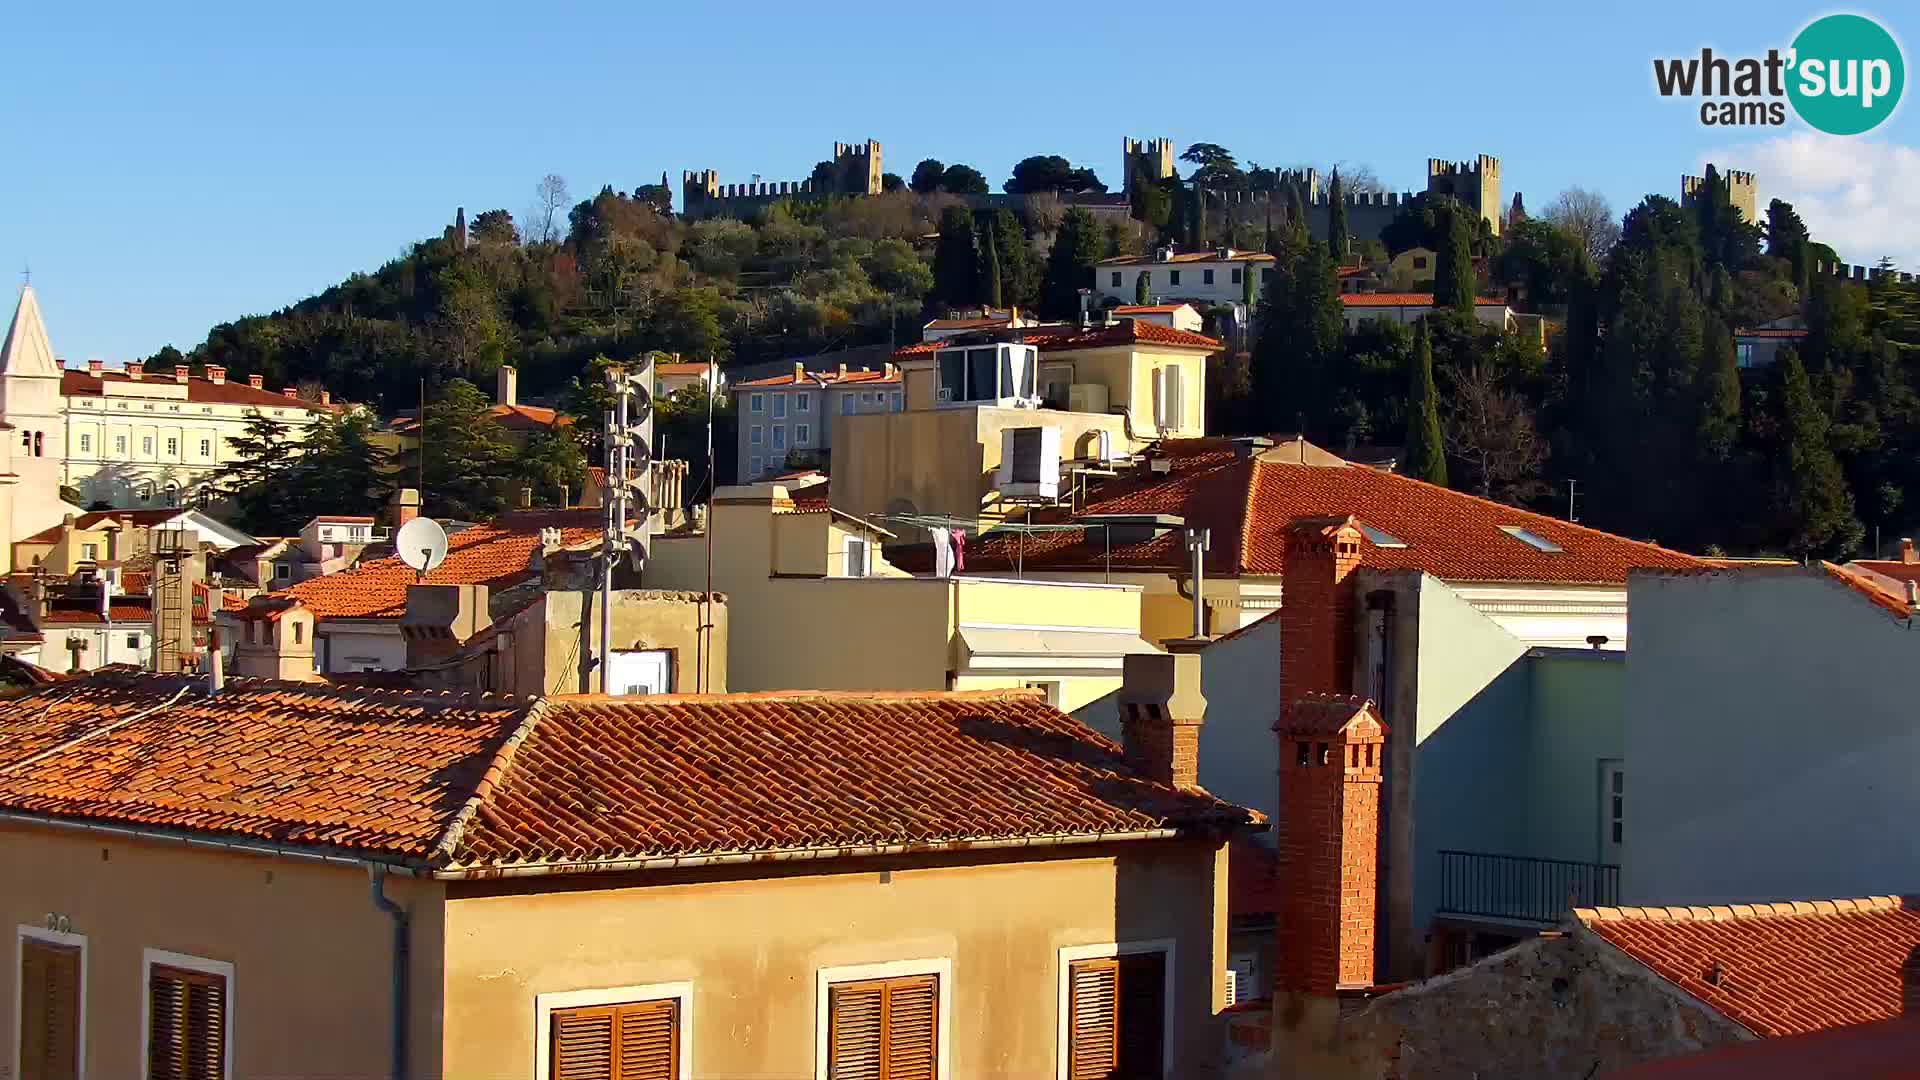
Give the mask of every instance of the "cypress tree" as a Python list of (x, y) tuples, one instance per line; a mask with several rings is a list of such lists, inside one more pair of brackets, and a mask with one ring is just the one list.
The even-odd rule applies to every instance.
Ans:
[(1778, 353), (1775, 368), (1779, 406), (1780, 441), (1774, 464), (1775, 508), (1788, 551), (1803, 558), (1822, 551), (1835, 552), (1853, 547), (1863, 530), (1854, 518), (1853, 502), (1838, 460), (1828, 441), (1829, 421), (1813, 394), (1812, 386), (1796, 349), (1784, 346)]
[(1193, 188), (1190, 203), (1190, 217), (1189, 245), (1192, 250), (1204, 250), (1207, 246), (1207, 231), (1205, 190), (1197, 185)]
[(1340, 177), (1337, 168), (1333, 171), (1328, 192), (1328, 228), (1327, 241), (1336, 266), (1343, 265), (1350, 252), (1351, 245)]
[(951, 306), (962, 306), (976, 302), (978, 286), (978, 257), (976, 253), (972, 214), (961, 206), (949, 206), (942, 213), (932, 267), (935, 297)]
[(1471, 253), (1471, 233), (1466, 214), (1459, 205), (1443, 200), (1436, 209), (1445, 215), (1436, 262), (1434, 304), (1435, 308), (1451, 308), (1469, 316), (1473, 314), (1477, 288)]
[(1287, 224), (1296, 231), (1304, 224), (1305, 210), (1304, 199), (1298, 183), (1290, 182), (1286, 184), (1287, 212)]
[(1150, 272), (1142, 270), (1135, 278), (1135, 305), (1144, 306), (1151, 303), (1150, 280)]
[(1080, 313), (1080, 289), (1092, 286), (1093, 266), (1101, 256), (1100, 229), (1086, 210), (1075, 206), (1064, 214), (1048, 258), (1042, 295), (1042, 314), (1052, 319), (1077, 319)]
[(1447, 478), (1443, 439), (1438, 412), (1438, 397), (1434, 381), (1431, 343), (1426, 323), (1423, 319), (1416, 329), (1415, 344), (1410, 356), (1407, 428), (1404, 451), (1406, 476), (1442, 486), (1447, 485)]
[(1251, 318), (1255, 306), (1257, 286), (1256, 277), (1261, 269), (1255, 264), (1250, 262), (1245, 264), (1242, 271), (1243, 301), (1249, 318)]
[(984, 302), (989, 306), (997, 309), (1003, 307), (1003, 293), (1002, 270), (996, 242), (995, 229), (989, 228), (983, 232), (982, 265), (982, 293)]
[(1001, 209), (993, 217), (989, 225), (1001, 269), (1003, 299), (1008, 304), (1031, 305), (1035, 300), (1040, 284), (1038, 277), (1039, 268), (1019, 219), (1009, 210)]

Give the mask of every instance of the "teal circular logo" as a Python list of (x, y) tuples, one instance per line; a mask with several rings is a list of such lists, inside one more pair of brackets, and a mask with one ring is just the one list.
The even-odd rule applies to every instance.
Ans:
[(1904, 87), (1904, 61), (1898, 44), (1887, 30), (1871, 19), (1851, 14), (1834, 14), (1817, 19), (1804, 28), (1794, 40), (1787, 97), (1800, 117), (1813, 128), (1833, 135), (1855, 135), (1871, 130), (1892, 114)]

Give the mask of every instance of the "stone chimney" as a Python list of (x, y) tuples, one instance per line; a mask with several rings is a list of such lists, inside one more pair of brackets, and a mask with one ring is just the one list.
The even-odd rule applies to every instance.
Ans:
[(502, 365), (496, 372), (496, 404), (509, 407), (517, 405), (517, 369), (511, 365)]
[(485, 585), (464, 584), (449, 585), (415, 584), (408, 587), (405, 610), (400, 623), (401, 633), (406, 642), (408, 667), (418, 667), (443, 661), (459, 650), (468, 638), (491, 623), (489, 611), (489, 591)]
[(179, 383), (185, 383), (189, 381), (191, 369), (188, 365), (175, 365), (174, 372), (175, 381)]
[(297, 599), (263, 594), (253, 598), (247, 607), (237, 614), (233, 666), (233, 674), (238, 677), (311, 681), (315, 677), (313, 632), (315, 627), (314, 614)]
[(838, 364), (838, 379), (845, 380), (848, 373), (848, 369), (845, 363)]
[(397, 529), (418, 516), (421, 499), (419, 491), (413, 488), (401, 488), (396, 490), (390, 500), (392, 526)]
[(95, 359), (90, 359), (87, 363), (87, 370), (90, 375), (98, 376), (104, 373), (105, 364), (103, 360)]
[(1914, 542), (1911, 538), (1903, 537), (1900, 541), (1900, 562), (1907, 564), (1912, 564), (1920, 561), (1916, 554)]
[(226, 367), (219, 365), (210, 364), (205, 366), (205, 373), (209, 381), (215, 385), (224, 385), (226, 380)]
[(883, 365), (884, 379), (891, 380), (897, 376), (897, 368), (893, 363), (889, 362)]
[(330, 390), (322, 389), (320, 392), (320, 404), (324, 406), (331, 405), (331, 395)]
[(257, 390), (263, 388), (263, 376), (259, 375), (249, 375), (247, 379), (249, 387)]
[(1198, 788), (1198, 742), (1205, 716), (1206, 701), (1201, 691), (1201, 658), (1197, 649), (1206, 642), (1170, 641), (1168, 653), (1129, 654), (1124, 661), (1120, 705), (1124, 750), (1128, 766), (1144, 778), (1188, 790)]

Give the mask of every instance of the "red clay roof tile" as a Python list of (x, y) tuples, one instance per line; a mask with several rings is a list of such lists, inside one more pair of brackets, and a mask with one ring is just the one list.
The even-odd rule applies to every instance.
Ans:
[(1901, 1014), (1900, 968), (1920, 940), (1920, 915), (1895, 896), (1851, 900), (1682, 908), (1577, 908), (1576, 915), (1586, 928), (1696, 998), (1760, 1036), (1782, 1036), (1890, 1018)]
[[(1339, 295), (1342, 305), (1349, 307), (1431, 307), (1434, 301), (1432, 293), (1347, 293)], [(1476, 297), (1476, 306), (1506, 306), (1507, 301), (1494, 297)]]
[[(215, 383), (203, 377), (189, 378), (187, 400), (194, 403), (250, 405), (279, 408), (299, 408), (311, 412), (337, 412), (343, 407), (336, 403), (328, 405), (287, 396), (263, 389), (255, 389), (243, 381)], [(68, 369), (62, 372), (61, 392), (63, 396), (103, 396), (105, 383), (131, 383), (124, 372), (106, 372), (96, 375), (83, 370)], [(179, 385), (170, 375), (147, 374), (142, 381), (163, 385)]]
[[(1217, 351), (1223, 346), (1217, 339), (1147, 321), (1128, 318), (1109, 326), (1097, 326), (1086, 329), (1054, 330), (1030, 330), (1023, 333), (1023, 341), (1034, 346), (1041, 352), (1058, 352), (1138, 344), (1161, 345)], [(932, 341), (911, 344), (896, 351), (892, 356), (897, 360), (927, 355), (940, 349), (956, 347), (950, 341)]]

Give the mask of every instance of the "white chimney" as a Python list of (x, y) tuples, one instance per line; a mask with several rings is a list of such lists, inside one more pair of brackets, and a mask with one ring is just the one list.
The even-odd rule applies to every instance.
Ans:
[(504, 406), (517, 406), (517, 369), (511, 365), (502, 365), (497, 372), (496, 404)]

